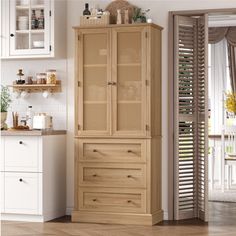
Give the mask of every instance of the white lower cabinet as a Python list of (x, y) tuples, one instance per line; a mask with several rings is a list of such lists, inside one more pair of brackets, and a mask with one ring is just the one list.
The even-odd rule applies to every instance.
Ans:
[(1, 160), (1, 215), (3, 220), (31, 221), (42, 222), (57, 218), (65, 215), (66, 207), (66, 172), (65, 168), (66, 164), (65, 153), (66, 148), (65, 147), (66, 140), (65, 135), (44, 135), (40, 136), (1, 136), (1, 147), (2, 151)]
[(6, 172), (3, 177), (5, 183), (4, 190), (5, 194), (4, 199), (4, 213), (9, 213), (32, 214), (42, 214), (42, 173), (12, 173)]

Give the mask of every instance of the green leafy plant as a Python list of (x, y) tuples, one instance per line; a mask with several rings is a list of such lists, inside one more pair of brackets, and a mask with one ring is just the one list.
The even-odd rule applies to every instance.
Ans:
[(1, 86), (1, 112), (7, 112), (8, 108), (9, 107), (12, 100), (11, 99), (10, 93), (8, 88), (2, 85)]
[(146, 12), (141, 10), (141, 8), (135, 8), (134, 11), (133, 15), (132, 19), (133, 17), (133, 22), (138, 23), (146, 23)]

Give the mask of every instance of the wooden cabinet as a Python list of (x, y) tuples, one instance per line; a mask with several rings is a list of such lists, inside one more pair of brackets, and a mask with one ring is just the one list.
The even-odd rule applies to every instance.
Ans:
[(66, 23), (65, 14), (65, 1), (63, 0), (58, 1), (54, 0), (1, 0), (1, 18), (2, 22), (1, 35), (1, 58), (25, 58), (58, 57), (63, 57), (66, 53), (62, 46), (65, 42)]
[(2, 152), (1, 159), (1, 217), (6, 220), (33, 221), (37, 221), (41, 222), (46, 221), (65, 215), (65, 188), (66, 190), (65, 181), (65, 135), (32, 136), (22, 135), (11, 136), (1, 136), (1, 148)]
[(76, 34), (76, 115), (75, 145), (76, 149), (75, 162), (75, 208), (72, 215), (72, 220), (82, 222), (138, 224), (152, 225), (162, 220), (161, 199), (161, 27), (153, 24), (135, 24), (133, 25), (110, 25), (106, 27), (75, 28)]

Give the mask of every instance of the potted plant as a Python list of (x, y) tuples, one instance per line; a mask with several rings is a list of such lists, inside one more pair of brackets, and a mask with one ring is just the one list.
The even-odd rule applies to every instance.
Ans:
[(10, 93), (8, 88), (2, 85), (1, 86), (1, 129), (6, 129), (7, 127), (7, 125), (5, 123), (7, 116), (7, 112), (9, 105), (10, 107), (11, 100)]

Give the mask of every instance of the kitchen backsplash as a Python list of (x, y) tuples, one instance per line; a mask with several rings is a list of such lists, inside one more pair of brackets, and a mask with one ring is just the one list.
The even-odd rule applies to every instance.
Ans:
[[(66, 75), (66, 60), (61, 59), (59, 60), (49, 59), (45, 60), (6, 60), (2, 61), (1, 74), (1, 84), (6, 85), (10, 85), (17, 78), (16, 74), (17, 74), (18, 69), (23, 69), (23, 72), (26, 77), (32, 75), (35, 79), (36, 73), (44, 72), (48, 69), (56, 69), (57, 73), (57, 79), (61, 80), (62, 86), (62, 93), (55, 93), (48, 98), (43, 98), (42, 93), (32, 93), (29, 97), (24, 99), (20, 98), (17, 99), (12, 97), (13, 101), (9, 109), (7, 121), (8, 126), (11, 127), (12, 125), (12, 121), (11, 112), (13, 111), (18, 112), (20, 116), (25, 116), (28, 107), (30, 104), (33, 108), (32, 110), (37, 113), (40, 112), (44, 112), (49, 115), (53, 116), (53, 125), (54, 129), (66, 129), (67, 105), (67, 89), (66, 82), (67, 84)], [(12, 93), (12, 89), (10, 88), (10, 89)]]

